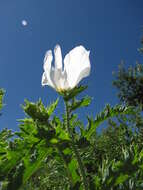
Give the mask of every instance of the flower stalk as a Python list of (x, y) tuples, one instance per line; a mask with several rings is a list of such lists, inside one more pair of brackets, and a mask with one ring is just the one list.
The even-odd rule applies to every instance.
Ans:
[(70, 113), (71, 115), (70, 111), (68, 101), (65, 101), (65, 106), (66, 118), (65, 122), (66, 120), (65, 126), (66, 124), (66, 128), (68, 132), (69, 136), (71, 139), (71, 145), (76, 158), (79, 166), (80, 172), (82, 179), (84, 187), (85, 190), (86, 190), (90, 189), (88, 187), (88, 183), (87, 181), (85, 169), (81, 159), (81, 157), (76, 146), (73, 133), (70, 127), (69, 118), (70, 120)]

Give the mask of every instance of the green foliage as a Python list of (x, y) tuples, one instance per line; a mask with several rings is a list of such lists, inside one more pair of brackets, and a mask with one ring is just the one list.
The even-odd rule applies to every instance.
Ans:
[[(143, 162), (142, 152), (140, 152), (136, 146), (132, 145), (130, 147), (122, 150), (121, 157), (120, 161), (104, 159), (102, 160), (102, 164), (98, 167), (96, 176), (94, 178), (97, 190), (102, 189), (111, 189), (115, 190), (117, 189), (121, 190), (128, 189), (132, 190), (137, 189), (141, 190), (143, 185), (142, 183), (143, 171), (139, 168), (142, 166)], [(137, 158), (138, 156), (138, 160)]]
[[(66, 107), (66, 111), (62, 118), (54, 115), (54, 111), (58, 103), (58, 99), (48, 106), (44, 106), (41, 100), (35, 103), (26, 100), (23, 109), (27, 116), (26, 118), (19, 120), (19, 131), (13, 133), (12, 131), (5, 129), (0, 132), (0, 182), (2, 190), (56, 190), (81, 190), (85, 189), (96, 190), (107, 190), (142, 189), (143, 167), (143, 153), (142, 146), (140, 144), (142, 138), (141, 134), (142, 116), (130, 106), (117, 105), (112, 107), (107, 104), (103, 110), (94, 118), (87, 116), (88, 122), (86, 127), (73, 111), (90, 105), (91, 98), (87, 96), (77, 100), (77, 96), (87, 87), (75, 87), (70, 93), (61, 94), (64, 98)], [(108, 120), (108, 127), (99, 134), (97, 131), (98, 127), (106, 120)], [(133, 126), (131, 128), (127, 128), (130, 122)], [(136, 122), (137, 120), (136, 114), (138, 114), (138, 122)], [(76, 131), (78, 126), (79, 132)]]
[(104, 107), (103, 111), (98, 114), (97, 114), (95, 119), (91, 118), (88, 117), (88, 122), (87, 131), (85, 135), (85, 137), (89, 140), (96, 130), (96, 129), (100, 124), (106, 120), (111, 117), (114, 117), (120, 114), (128, 114), (133, 112), (133, 111), (132, 107), (127, 107), (119, 105), (112, 107), (108, 104), (107, 104), (105, 108)]
[[(118, 90), (118, 96), (121, 102), (125, 103), (124, 104), (133, 106), (138, 107), (138, 106), (142, 107), (143, 105), (143, 69), (143, 65), (137, 62), (135, 66), (130, 66), (130, 67), (126, 69), (123, 63), (124, 62), (122, 62), (119, 67), (119, 69), (115, 76), (116, 77), (114, 81), (113, 80), (113, 84)], [(139, 50), (142, 54), (143, 52), (143, 38), (141, 41), (141, 47)]]
[(87, 96), (85, 97), (80, 100), (78, 100), (74, 98), (71, 107), (70, 105), (70, 110), (73, 111), (77, 109), (77, 108), (89, 106), (91, 102), (91, 98)]
[[(119, 70), (113, 83), (115, 87), (119, 90), (118, 95), (123, 105), (118, 105), (111, 107), (108, 103), (104, 109), (93, 118), (88, 116), (86, 127), (74, 112), (78, 109), (89, 106), (91, 102), (91, 98), (86, 96), (80, 99), (76, 97), (85, 90), (88, 86), (79, 86), (69, 91), (58, 93), (63, 97), (65, 105), (65, 112), (62, 118), (54, 114), (54, 110), (56, 109), (59, 99), (47, 106), (42, 103), (41, 99), (35, 103), (25, 100), (25, 105), (21, 106), (26, 114), (26, 118), (19, 120), (19, 129), (17, 133), (7, 129), (0, 130), (0, 190), (89, 190), (143, 190), (143, 117), (142, 113), (143, 103), (143, 66), (137, 62), (136, 67), (131, 67), (127, 69), (121, 64)], [(0, 88), (0, 111), (3, 106), (3, 101), (4, 91)], [(106, 127), (98, 132), (98, 127), (106, 120)], [(143, 49), (142, 47), (138, 50), (142, 53)], [(141, 42), (143, 46), (143, 41)]]
[(0, 89), (0, 110), (1, 110), (3, 106), (3, 102), (4, 90), (2, 89)]
[(70, 90), (70, 91), (64, 93), (60, 93), (63, 97), (65, 101), (68, 101), (72, 99), (82, 92), (86, 89), (87, 89), (87, 86), (79, 86), (75, 87), (75, 88)]
[[(7, 189), (19, 189), (22, 185), (26, 183), (29, 178), (41, 167), (41, 165), (49, 154), (51, 154), (52, 148), (48, 145), (53, 138), (57, 138), (50, 133), (51, 129), (49, 131), (45, 129), (45, 122), (49, 128), (48, 119), (54, 110), (58, 102), (58, 101), (55, 102), (48, 107), (45, 108), (41, 101), (35, 104), (30, 102), (26, 101), (26, 105), (24, 108), (25, 112), (32, 118), (28, 118), (21, 120), (20, 131), (15, 133), (18, 137), (17, 139), (15, 136), (14, 140), (9, 140), (13, 135), (7, 130), (3, 130), (0, 134), (1, 141), (0, 148), (1, 155), (0, 158), (0, 175), (1, 179), (5, 178), (6, 181), (8, 181), (7, 185)], [(46, 138), (47, 139), (41, 138), (41, 130)], [(13, 173), (17, 173), (14, 175), (13, 177)]]
[[(116, 77), (114, 81), (113, 80), (113, 84), (118, 90), (118, 96), (121, 102), (125, 103), (127, 105), (131, 105), (137, 107), (137, 106), (141, 106), (142, 108), (143, 102), (143, 90), (142, 92), (143, 86), (143, 65), (137, 62), (135, 66), (134, 67), (130, 66), (130, 67), (126, 69), (123, 63), (124, 62), (122, 62), (119, 67), (119, 69), (118, 73), (116, 73), (115, 77)], [(143, 52), (143, 47), (142, 49), (143, 44), (143, 40), (141, 40), (141, 47), (139, 50), (142, 54)]]
[(120, 65), (119, 70), (116, 76), (116, 78), (113, 82), (113, 85), (119, 90), (118, 95), (118, 96), (120, 99), (120, 101), (128, 105), (134, 106), (143, 105), (143, 90), (142, 92), (143, 86), (143, 65), (138, 63), (134, 66), (136, 67), (130, 67), (127, 69), (125, 69), (123, 64)]
[(143, 36), (141, 39), (141, 47), (138, 49), (140, 53), (143, 53)]
[(58, 103), (58, 98), (56, 101), (49, 106), (45, 107), (44, 106), (41, 100), (37, 101), (39, 102), (33, 103), (32, 103), (27, 100), (25, 100), (25, 106), (23, 106), (23, 108), (25, 112), (29, 116), (34, 120), (38, 121), (42, 123), (45, 123), (46, 124), (49, 118), (54, 111)]

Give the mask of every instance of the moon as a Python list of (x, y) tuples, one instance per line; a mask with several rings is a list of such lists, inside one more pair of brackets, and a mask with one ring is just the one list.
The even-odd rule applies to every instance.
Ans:
[(22, 20), (21, 24), (24, 26), (27, 26), (28, 22), (26, 20)]

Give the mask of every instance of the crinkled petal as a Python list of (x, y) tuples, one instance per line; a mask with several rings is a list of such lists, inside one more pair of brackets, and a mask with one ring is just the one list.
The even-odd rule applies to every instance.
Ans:
[(90, 72), (90, 64), (89, 55), (89, 51), (88, 51), (82, 46), (78, 46), (73, 49), (65, 56), (64, 63), (64, 70), (66, 71), (67, 75), (67, 80), (70, 87), (70, 88), (74, 88), (83, 78), (88, 76)]
[(56, 88), (57, 91), (63, 90), (67, 90), (65, 89), (69, 88), (67, 81), (67, 76), (66, 71), (65, 73), (62, 69), (62, 56), (61, 49), (59, 45), (56, 45), (55, 50), (54, 48), (55, 62), (55, 67), (51, 75), (51, 80), (52, 78), (53, 83)]
[(62, 58), (61, 49), (59, 45), (56, 45), (55, 50), (54, 48), (55, 60), (55, 69), (61, 69), (62, 71)]
[(50, 70), (51, 68), (51, 64), (53, 59), (52, 52), (51, 50), (48, 50), (45, 55), (43, 69), (44, 67), (44, 71)]
[(50, 49), (48, 52), (47, 50), (44, 60), (44, 64), (43, 69), (44, 67), (44, 72), (42, 78), (42, 83), (43, 87), (44, 85), (48, 85), (54, 88), (55, 87), (51, 79), (51, 72), (52, 68), (51, 64), (53, 59), (52, 52)]
[(53, 69), (53, 71), (51, 73), (51, 78), (55, 87), (57, 91), (62, 91), (70, 89), (69, 88), (69, 86), (67, 80), (67, 76), (66, 72), (65, 72), (60, 69)]
[(48, 81), (46, 75), (45, 71), (42, 76), (42, 82), (41, 80), (42, 86), (47, 85), (48, 85)]

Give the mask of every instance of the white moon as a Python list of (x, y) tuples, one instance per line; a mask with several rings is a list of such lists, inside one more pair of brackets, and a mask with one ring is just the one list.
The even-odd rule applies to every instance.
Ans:
[(23, 26), (27, 26), (27, 24), (28, 24), (26, 20), (22, 20), (22, 22), (21, 22)]

